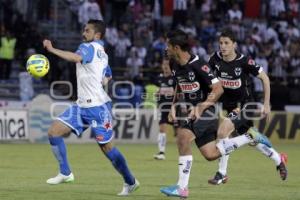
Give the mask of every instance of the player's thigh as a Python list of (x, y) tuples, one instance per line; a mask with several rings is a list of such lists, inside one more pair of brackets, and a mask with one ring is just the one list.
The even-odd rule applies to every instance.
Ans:
[(113, 138), (112, 117), (111, 108), (111, 104), (109, 103), (105, 103), (107, 104), (103, 104), (103, 105), (85, 109), (85, 115), (83, 116), (83, 120), (91, 126), (92, 133), (94, 137), (98, 144), (102, 145), (110, 142)]
[(51, 125), (48, 131), (48, 135), (51, 136), (62, 136), (70, 133), (72, 129), (66, 125), (62, 122), (58, 120), (55, 120)]
[(60, 123), (64, 124), (65, 126), (70, 128), (71, 132), (75, 133), (78, 137), (87, 127), (88, 129), (88, 125), (84, 123), (82, 119), (82, 115), (84, 114), (83, 108), (81, 108), (77, 105), (75, 104), (73, 105), (72, 105), (61, 114), (57, 117), (57, 120), (61, 122)]
[(194, 133), (196, 137), (195, 142), (198, 148), (199, 148), (212, 141), (216, 140), (218, 127), (218, 119), (214, 117), (211, 117), (210, 113), (208, 112), (206, 112), (201, 115), (201, 118), (194, 121), (193, 126)]

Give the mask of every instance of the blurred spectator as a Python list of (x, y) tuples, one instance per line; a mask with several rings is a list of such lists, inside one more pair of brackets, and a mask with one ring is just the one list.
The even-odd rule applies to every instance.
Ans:
[(162, 19), (164, 4), (163, 6), (164, 1), (162, 0), (154, 0), (152, 1), (151, 2), (151, 6), (153, 22), (154, 30), (156, 33), (161, 31), (162, 29)]
[(79, 23), (83, 26), (91, 19), (94, 19), (103, 20), (103, 19), (100, 8), (97, 2), (94, 1), (96, 0), (85, 0), (85, 2), (79, 7), (78, 16)]
[(13, 36), (9, 30), (5, 30), (7, 31), (2, 35), (0, 39), (1, 43), (0, 50), (0, 79), (9, 79), (11, 70), (12, 61), (14, 60), (15, 56), (15, 50), (17, 39)]
[(106, 28), (105, 39), (106, 43), (106, 47), (105, 49), (109, 57), (110, 66), (113, 68), (115, 67), (115, 61), (114, 63), (115, 57), (114, 58), (115, 52), (115, 47), (118, 41), (118, 32), (115, 26), (112, 25), (114, 24), (109, 23)]
[(166, 42), (164, 36), (161, 36), (155, 40), (152, 45), (152, 46), (153, 51), (155, 51), (159, 52), (161, 56), (163, 56), (165, 52), (166, 46)]
[(229, 20), (232, 21), (235, 19), (236, 19), (240, 21), (242, 20), (243, 15), (240, 9), (239, 4), (235, 3), (232, 7), (232, 8), (228, 10), (228, 12)]
[(190, 34), (192, 37), (196, 37), (197, 35), (196, 27), (192, 21), (193, 20), (188, 19), (184, 25), (179, 25), (179, 27), (177, 27), (188, 34)]
[(131, 51), (135, 51), (136, 52), (138, 57), (141, 59), (143, 64), (145, 63), (145, 59), (147, 55), (147, 50), (143, 45), (142, 47), (142, 42), (140, 40), (136, 40), (135, 43), (135, 45), (131, 47)]
[(279, 15), (281, 12), (285, 12), (286, 8), (285, 7), (284, 0), (269, 0), (269, 16), (274, 19), (277, 19)]
[(172, 28), (178, 27), (176, 26), (179, 24), (184, 24), (187, 18), (187, 14), (188, 4), (187, 0), (174, 0), (173, 3), (173, 17)]
[(124, 67), (126, 66), (127, 48), (128, 50), (131, 45), (131, 41), (130, 40), (121, 29), (118, 33), (118, 40), (115, 46), (115, 63), (116, 67)]
[(52, 0), (38, 0), (37, 4), (38, 16), (38, 20), (49, 20), (50, 18), (50, 14), (51, 4)]
[(130, 54), (126, 61), (126, 65), (128, 70), (127, 69), (128, 74), (128, 78), (129, 77), (132, 79), (140, 74), (141, 70), (142, 72), (143, 61), (139, 56), (138, 58), (138, 54), (136, 49), (134, 49), (130, 51)]
[(199, 57), (208, 62), (209, 58), (209, 54), (208, 56), (207, 53), (205, 49), (201, 44), (199, 40), (195, 40), (194, 43), (194, 44), (191, 49), (192, 53), (199, 56)]
[(207, 47), (207, 44), (215, 39), (216, 30), (213, 23), (206, 19), (205, 19), (201, 21), (201, 25), (199, 34), (201, 42), (204, 46), (205, 47)]

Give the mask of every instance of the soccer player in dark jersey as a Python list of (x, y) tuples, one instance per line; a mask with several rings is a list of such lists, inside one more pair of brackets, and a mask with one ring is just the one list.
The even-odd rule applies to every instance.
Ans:
[[(224, 93), (220, 99), (224, 109), (228, 112), (228, 116), (220, 125), (218, 132), (218, 139), (223, 140), (227, 140), (229, 135), (235, 130), (240, 134), (243, 134), (250, 131), (258, 131), (252, 128), (254, 124), (252, 120), (255, 115), (255, 110), (258, 109), (253, 99), (252, 92), (250, 85), (251, 78), (250, 75), (256, 76), (258, 78), (262, 80), (264, 91), (264, 101), (261, 111), (262, 117), (268, 117), (270, 110), (270, 85), (269, 78), (260, 65), (256, 64), (254, 60), (246, 57), (235, 50), (237, 45), (235, 37), (233, 33), (230, 29), (226, 29), (221, 34), (219, 38), (219, 43), (220, 51), (214, 53), (209, 62), (210, 67), (214, 70), (215, 74), (221, 82), (224, 89)], [(274, 161), (280, 174), (281, 179), (284, 180), (287, 178), (287, 170), (285, 165), (287, 160), (286, 154), (279, 154), (273, 147), (259, 143), (256, 148)], [(225, 155), (220, 158), (219, 164), (219, 168), (214, 178), (208, 180), (209, 183), (216, 185), (227, 182), (227, 166), (229, 155)]]
[(180, 30), (167, 33), (167, 53), (170, 60), (170, 64), (172, 72), (176, 80), (176, 86), (173, 103), (171, 107), (171, 111), (169, 115), (170, 120), (177, 121), (179, 127), (176, 129), (177, 137), (176, 136), (179, 155), (179, 178), (176, 185), (161, 188), (161, 192), (169, 196), (175, 196), (184, 198), (188, 197), (188, 183), (193, 159), (191, 145), (193, 139), (201, 153), (207, 160), (214, 160), (218, 158), (222, 155), (228, 154), (243, 145), (255, 141), (260, 142), (264, 142), (262, 136), (256, 132), (252, 135), (243, 135), (225, 140), (221, 142), (215, 143), (218, 125), (218, 115), (215, 111), (215, 103), (223, 93), (223, 89), (220, 81), (216, 78), (208, 64), (201, 60), (195, 55), (189, 53), (189, 46), (187, 34)]
[(174, 95), (175, 81), (170, 68), (169, 63), (169, 61), (166, 57), (162, 62), (161, 66), (162, 70), (162, 72), (159, 76), (157, 82), (159, 89), (157, 94), (158, 100), (158, 107), (161, 113), (159, 124), (158, 145), (159, 153), (155, 155), (154, 154), (154, 158), (158, 160), (165, 160), (165, 155), (166, 143), (167, 139), (166, 134), (168, 130), (168, 124), (172, 124), (168, 121), (168, 116), (173, 100)]

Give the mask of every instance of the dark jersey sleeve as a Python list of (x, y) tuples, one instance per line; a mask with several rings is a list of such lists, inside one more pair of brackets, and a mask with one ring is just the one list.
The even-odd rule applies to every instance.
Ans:
[(256, 76), (263, 71), (263, 68), (258, 64), (251, 58), (246, 58), (245, 60), (244, 69), (246, 72), (255, 76)]
[(194, 69), (196, 72), (207, 85), (211, 85), (217, 82), (218, 82), (218, 80), (214, 74), (211, 68), (208, 64), (199, 62), (198, 63), (194, 65)]
[(209, 65), (213, 71), (217, 70), (215, 68), (216, 59), (215, 56), (216, 58), (216, 53), (214, 53), (210, 58), (208, 62)]

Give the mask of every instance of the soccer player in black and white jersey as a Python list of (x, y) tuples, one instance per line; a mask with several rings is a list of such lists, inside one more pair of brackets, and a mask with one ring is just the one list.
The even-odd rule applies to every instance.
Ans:
[(168, 115), (170, 111), (174, 96), (175, 80), (172, 74), (169, 64), (169, 59), (165, 58), (164, 58), (161, 65), (162, 71), (162, 73), (161, 73), (156, 81), (158, 86), (159, 86), (159, 89), (157, 93), (158, 101), (158, 107), (160, 111), (161, 114), (159, 124), (158, 145), (159, 152), (153, 156), (157, 160), (165, 160), (165, 155), (167, 136), (166, 134), (168, 130), (168, 125), (172, 125), (173, 124), (168, 121)]
[[(256, 64), (254, 60), (243, 55), (236, 51), (237, 43), (233, 32), (229, 29), (225, 29), (221, 34), (219, 38), (219, 45), (220, 51), (215, 52), (209, 60), (209, 64), (217, 77), (221, 82), (224, 89), (224, 93), (220, 99), (224, 109), (228, 112), (228, 116), (222, 122), (218, 130), (218, 138), (220, 141), (227, 140), (229, 136), (235, 129), (239, 135), (251, 131), (257, 132), (257, 130), (253, 128), (253, 117), (255, 117), (257, 106), (253, 99), (251, 85), (251, 74), (262, 80), (264, 91), (264, 100), (260, 114), (264, 117), (268, 117), (270, 110), (270, 85), (269, 78), (260, 65)], [(284, 180), (287, 178), (287, 171), (286, 166), (287, 158), (287, 154), (280, 154), (270, 145), (260, 144), (256, 144), (256, 148), (264, 154), (274, 160), (276, 167), (280, 174), (281, 179)], [(211, 184), (217, 185), (227, 182), (227, 166), (229, 155), (223, 155), (220, 159), (219, 164), (219, 168), (214, 178), (207, 181)]]
[(180, 30), (175, 30), (167, 33), (167, 54), (170, 59), (170, 66), (176, 81), (176, 86), (174, 98), (169, 117), (171, 121), (177, 121), (178, 125), (176, 130), (177, 136), (177, 145), (179, 153), (179, 176), (177, 184), (161, 188), (160, 191), (168, 196), (175, 196), (183, 198), (187, 198), (189, 193), (188, 186), (189, 178), (193, 160), (191, 144), (194, 140), (201, 154), (209, 161), (217, 159), (222, 155), (226, 155), (245, 144), (248, 144), (254, 141), (259, 142), (265, 142), (260, 134), (254, 133), (251, 135), (243, 135), (218, 142), (215, 141), (218, 127), (218, 116), (215, 110), (215, 104), (223, 93), (223, 89), (220, 81), (216, 78), (208, 64), (203, 61), (197, 56), (189, 53), (188, 35)]

